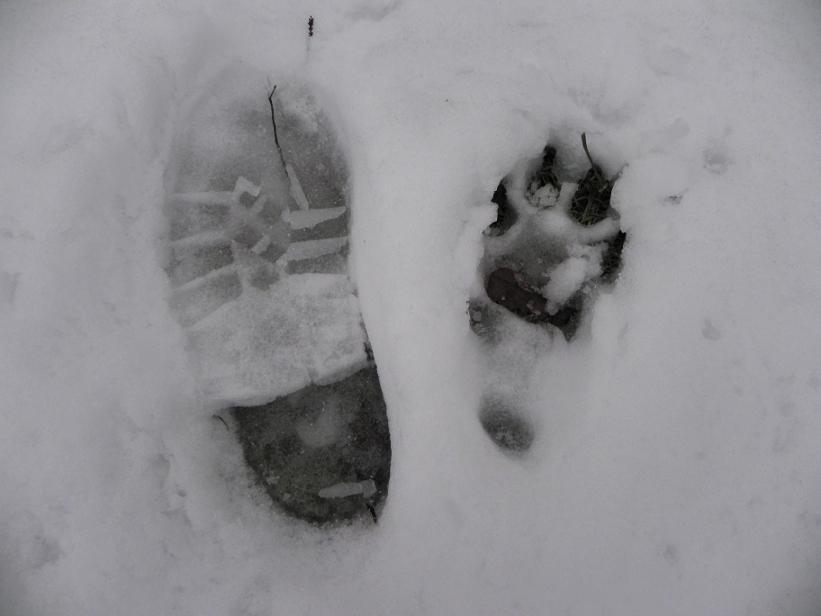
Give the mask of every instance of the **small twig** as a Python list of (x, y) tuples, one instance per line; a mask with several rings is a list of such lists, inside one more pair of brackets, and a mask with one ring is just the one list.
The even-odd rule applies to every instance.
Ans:
[(581, 136), (582, 143), (584, 151), (591, 165), (595, 169), (597, 167), (590, 154), (588, 148), (586, 138), (586, 133), (583, 132)]
[(366, 506), (375, 524), (378, 524), (378, 520), (377, 515), (375, 509), (372, 504), (366, 502)]
[(271, 113), (271, 117), (274, 133), (275, 143), (277, 147), (281, 152), (281, 148), (278, 139), (278, 134), (275, 116), (275, 113), (273, 99), (277, 87), (278, 86), (274, 85), (271, 90), (267, 98), (269, 103)]
[(308, 34), (309, 38), (313, 36), (314, 32), (314, 18), (313, 16), (309, 16), (308, 23)]
[(287, 172), (287, 164), (281, 147), (278, 138), (278, 133), (275, 114), (274, 97), (277, 87), (275, 84), (267, 96), (270, 108), (272, 125), (273, 125), (275, 144), (277, 148), (283, 168), (286, 168), (286, 174)]

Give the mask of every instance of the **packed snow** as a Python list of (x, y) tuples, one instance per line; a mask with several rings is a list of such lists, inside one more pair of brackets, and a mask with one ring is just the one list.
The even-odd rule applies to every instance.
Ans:
[[(814, 0), (569, 2), (411, 2), (407, 0), (180, 2), (0, 3), (0, 411), (0, 612), (5, 616), (358, 614), (728, 614), (812, 616), (821, 612), (821, 181), (821, 8)], [(242, 85), (264, 105), (272, 84), (306, 84), (332, 126), (350, 172), (350, 271), (387, 403), (392, 453), (389, 494), (377, 525), (368, 520), (328, 529), (297, 522), (275, 509), (244, 462), (240, 443), (214, 414), (258, 386), (273, 392), (290, 369), (306, 383), (324, 370), (307, 306), (277, 303), (273, 292), (221, 313), (226, 351), (250, 380), (219, 384), (217, 370), (179, 319), (169, 267), (168, 180), (180, 163), (176, 145), (192, 101), (207, 96), (215, 75), (236, 66), (262, 77)], [(589, 304), (578, 332), (569, 342), (531, 323), (509, 322), (493, 352), (471, 331), (466, 304), (480, 283), (486, 228), (497, 216), (491, 198), (501, 179), (552, 143), (567, 156), (569, 175), (584, 175), (581, 132), (614, 185), (612, 202), (627, 237), (619, 279)], [(505, 455), (483, 429), (482, 407), (501, 397), (527, 420), (527, 444), (523, 455)], [(320, 286), (339, 316), (332, 332), (363, 353), (351, 290), (330, 274), (304, 287), (306, 298)], [(596, 274), (595, 257), (579, 247), (546, 290), (558, 302)], [(291, 347), (254, 328), (261, 311), (303, 321), (305, 337)], [(330, 486), (328, 499), (375, 489), (363, 482)], [(197, 148), (204, 171), (220, 154), (220, 142)], [(563, 199), (547, 190), (536, 198), (546, 206)], [(320, 440), (335, 426), (313, 426)]]

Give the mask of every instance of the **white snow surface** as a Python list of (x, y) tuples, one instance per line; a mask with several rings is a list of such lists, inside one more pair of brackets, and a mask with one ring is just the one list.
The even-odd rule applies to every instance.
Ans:
[[(2, 615), (593, 614), (633, 615), (784, 614), (810, 616), (821, 611), (821, 241), (821, 6), (809, 0), (571, 2), (356, 0), (350, 2), (89, 2), (7, 2), (0, 4), (0, 580)], [(185, 336), (169, 310), (163, 185), (180, 106), (217, 68), (241, 60), (280, 81), (309, 81), (339, 133), (352, 171), (352, 272), (388, 404), (393, 456), (389, 499), (380, 521), (331, 531), (315, 529), (274, 512), (245, 469), (238, 444), (209, 407)], [(492, 190), (516, 163), (537, 156), (547, 139), (579, 158), (581, 131), (608, 174), (623, 169), (612, 198), (629, 237), (619, 284), (599, 295), (576, 340), (532, 347), (497, 367), (468, 327), (466, 300), (477, 288), (483, 229), (493, 217)], [(503, 456), (482, 431), (477, 417), (480, 394), (502, 371), (518, 376), (517, 396), (536, 426), (536, 442), (521, 460)], [(308, 11), (316, 18), (316, 35), (307, 43)]]

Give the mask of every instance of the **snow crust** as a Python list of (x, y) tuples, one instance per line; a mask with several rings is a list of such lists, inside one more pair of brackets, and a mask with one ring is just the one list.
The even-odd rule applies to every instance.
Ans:
[[(820, 121), (821, 9), (811, 1), (574, 3), (363, 0), (313, 3), (316, 35), (308, 42), (305, 4), (241, 0), (237, 2), (0, 3), (0, 393), (0, 602), (4, 615), (227, 614), (817, 614), (821, 606), (821, 283)], [(253, 485), (237, 442), (220, 421), (189, 342), (170, 309), (164, 193), (175, 129), (186, 103), (219, 70), (237, 60), (284, 82), (293, 76), (312, 84), (348, 155), (352, 206), (351, 266), (387, 403), (392, 435), (391, 491), (379, 524), (323, 531), (281, 517)], [(468, 327), (466, 301), (476, 287), (484, 227), (493, 219), (492, 192), (513, 164), (536, 157), (547, 140), (581, 160), (577, 136), (584, 130), (607, 174), (623, 170), (612, 197), (628, 239), (619, 283), (600, 295), (573, 343), (534, 336), (528, 323), (510, 329), (503, 354), (486, 355)], [(526, 457), (502, 456), (480, 427), (478, 409), (486, 388), (510, 388), (537, 430)], [(236, 318), (236, 353), (266, 375), (243, 351), (252, 344), (241, 315)]]

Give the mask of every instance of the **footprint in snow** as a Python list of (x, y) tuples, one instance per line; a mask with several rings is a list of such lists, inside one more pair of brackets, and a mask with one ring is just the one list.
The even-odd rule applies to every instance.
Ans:
[[(510, 342), (504, 339), (514, 327), (514, 320), (530, 324), (533, 339), (561, 334), (567, 341), (573, 341), (599, 286), (615, 282), (621, 267), (621, 256), (627, 236), (620, 228), (618, 215), (609, 202), (615, 179), (608, 178), (589, 154), (586, 137), (582, 134), (582, 146), (591, 166), (583, 177), (570, 181), (554, 147), (548, 144), (539, 159), (518, 166), (500, 182), (490, 200), (497, 206), (497, 218), (484, 232), (484, 255), (480, 264), (483, 287), (469, 302), (468, 313), (472, 330), (494, 353), (507, 346), (500, 356), (511, 360)], [(496, 445), (509, 453), (524, 453), (534, 441), (534, 428), (512, 400), (504, 401), (505, 394), (499, 391), (486, 395), (479, 416), (482, 427)], [(523, 358), (532, 351), (522, 348)]]
[(335, 523), (363, 516), (376, 518), (387, 494), (391, 454), (385, 404), (353, 285), (347, 274), (349, 208), (347, 168), (328, 121), (309, 92), (299, 86), (280, 87), (269, 97), (266, 76), (236, 63), (223, 69), (187, 107), (168, 172), (167, 201), (170, 246), (167, 271), (172, 285), (171, 307), (187, 334), (201, 372), (205, 397), (232, 410), (233, 423), (247, 463), (261, 486), (279, 508), (296, 517), (317, 524)]

